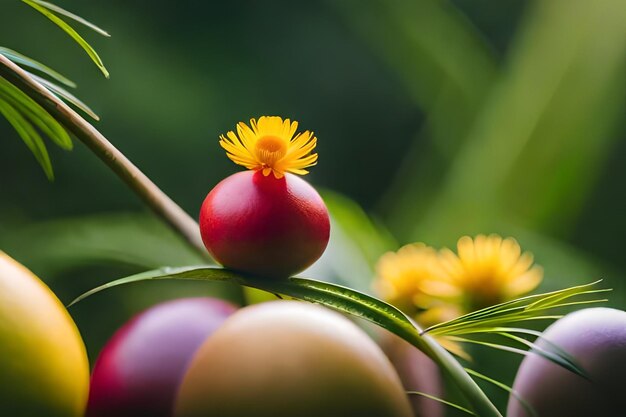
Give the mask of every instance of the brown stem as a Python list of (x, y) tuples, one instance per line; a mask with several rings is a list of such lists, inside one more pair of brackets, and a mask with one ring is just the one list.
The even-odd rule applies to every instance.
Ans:
[(95, 128), (81, 116), (6, 57), (0, 54), (0, 75), (9, 80), (38, 103), (88, 147), (105, 163), (162, 219), (203, 255), (209, 257), (201, 239), (197, 222), (162, 191)]

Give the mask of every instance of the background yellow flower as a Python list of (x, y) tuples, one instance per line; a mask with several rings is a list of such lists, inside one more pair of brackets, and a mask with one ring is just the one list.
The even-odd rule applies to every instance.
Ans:
[(517, 241), (512, 238), (503, 238), (497, 235), (479, 235), (474, 238), (467, 236), (461, 237), (457, 242), (457, 254), (446, 248), (438, 251), (422, 243), (411, 244), (401, 248), (396, 252), (390, 252), (383, 255), (378, 262), (375, 288), (380, 296), (412, 316), (424, 327), (447, 320), (468, 312), (515, 298), (536, 288), (543, 276), (543, 270), (538, 266), (533, 266), (533, 256), (529, 253), (523, 253)]
[(473, 239), (467, 236), (458, 239), (456, 254), (447, 248), (440, 251), (439, 256), (439, 264), (441, 272), (437, 279), (423, 284), (429, 294), (434, 296), (445, 297), (456, 296), (459, 304), (467, 311), (471, 311), (513, 299), (536, 288), (543, 278), (543, 271), (541, 267), (533, 265), (533, 257), (529, 252), (522, 253), (520, 246), (516, 240), (510, 237), (504, 239), (497, 235), (478, 235)]

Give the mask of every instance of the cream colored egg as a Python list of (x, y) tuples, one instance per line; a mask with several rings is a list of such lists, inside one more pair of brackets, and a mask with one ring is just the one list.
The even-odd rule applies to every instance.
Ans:
[(277, 301), (247, 307), (234, 314), (205, 342), (195, 355), (179, 391), (175, 415), (179, 417), (308, 417), (331, 416), (405, 417), (412, 416), (411, 408), (398, 376), (382, 351), (361, 329), (344, 317), (322, 307), (296, 301)]

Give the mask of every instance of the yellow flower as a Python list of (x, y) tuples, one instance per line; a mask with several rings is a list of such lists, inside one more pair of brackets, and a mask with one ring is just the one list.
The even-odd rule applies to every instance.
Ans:
[(497, 235), (478, 235), (473, 239), (467, 236), (460, 238), (457, 243), (458, 255), (448, 249), (443, 249), (439, 255), (439, 263), (442, 273), (435, 278), (422, 283), (422, 290), (431, 296), (449, 299), (457, 299), (457, 303), (463, 304), (465, 309), (470, 311), (496, 304), (515, 298), (536, 288), (542, 279), (543, 273), (542, 268), (533, 265), (533, 257), (529, 252), (522, 253), (519, 245), (515, 239), (511, 238), (504, 239)]
[[(421, 287), (424, 282), (431, 282), (437, 279), (440, 270), (438, 254), (436, 250), (422, 243), (405, 245), (396, 252), (388, 252), (381, 257), (377, 265), (377, 279), (374, 284), (374, 289), (381, 297), (413, 318), (424, 328), (451, 319), (463, 314), (456, 305), (429, 295), (423, 292)], [(458, 343), (443, 336), (436, 338), (441, 345), (452, 353), (466, 359), (470, 358)]]
[[(533, 257), (528, 253), (522, 253), (519, 244), (512, 238), (503, 239), (496, 235), (478, 235), (475, 239), (465, 236), (459, 239), (457, 244), (458, 255), (448, 249), (438, 251), (421, 243), (406, 245), (396, 252), (390, 252), (383, 255), (378, 262), (375, 289), (381, 297), (412, 317), (422, 326), (426, 327), (452, 319), (468, 312), (512, 299), (532, 290), (540, 283), (543, 273), (541, 267), (533, 266)], [(443, 336), (436, 338), (449, 351), (464, 358), (469, 357), (458, 343)]]
[(261, 170), (266, 177), (271, 173), (277, 178), (282, 178), (286, 172), (302, 175), (309, 173), (304, 169), (316, 164), (318, 156), (311, 151), (315, 148), (317, 140), (312, 132), (307, 131), (294, 135), (297, 129), (298, 123), (290, 120), (275, 116), (262, 116), (258, 120), (250, 119), (250, 127), (241, 121), (237, 126), (237, 135), (232, 131), (220, 136), (220, 144), (227, 152), (227, 156), (235, 163), (252, 170)]
[(440, 273), (439, 260), (436, 250), (420, 242), (402, 247), (396, 252), (388, 252), (381, 257), (377, 265), (377, 279), (374, 284), (376, 292), (384, 299), (413, 317), (423, 326), (427, 326), (456, 317), (460, 313), (456, 307), (426, 293), (421, 289), (424, 282), (436, 282)]

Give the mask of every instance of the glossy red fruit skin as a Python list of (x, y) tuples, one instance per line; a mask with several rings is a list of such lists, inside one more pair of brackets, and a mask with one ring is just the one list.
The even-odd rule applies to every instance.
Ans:
[(96, 362), (91, 378), (91, 385), (86, 417), (171, 417), (178, 387), (195, 352), (201, 345), (222, 323), (226, 318), (236, 311), (236, 307), (224, 301), (211, 298), (185, 298), (159, 304), (135, 316), (115, 333), (102, 350)]
[[(578, 363), (588, 373), (588, 380), (558, 366), (535, 354), (528, 355), (522, 362), (512, 388), (532, 406), (539, 417), (561, 417), (622, 416), (626, 415), (626, 397), (623, 390), (626, 385), (626, 312), (610, 308), (588, 308), (571, 313), (551, 325), (543, 334), (543, 338), (557, 345), (575, 358)], [(511, 397), (507, 409), (507, 417), (532, 417), (516, 398)], [(538, 345), (548, 347), (540, 338)]]
[(322, 199), (312, 186), (297, 176), (287, 173), (282, 179), (276, 179), (273, 175), (265, 176), (259, 171), (244, 171), (227, 177), (209, 192), (201, 208), (199, 219), (201, 235), (207, 249), (216, 260), (226, 267), (264, 277), (279, 278), (291, 276), (307, 268), (321, 256), (328, 243), (330, 232), (330, 223), (327, 209)]

